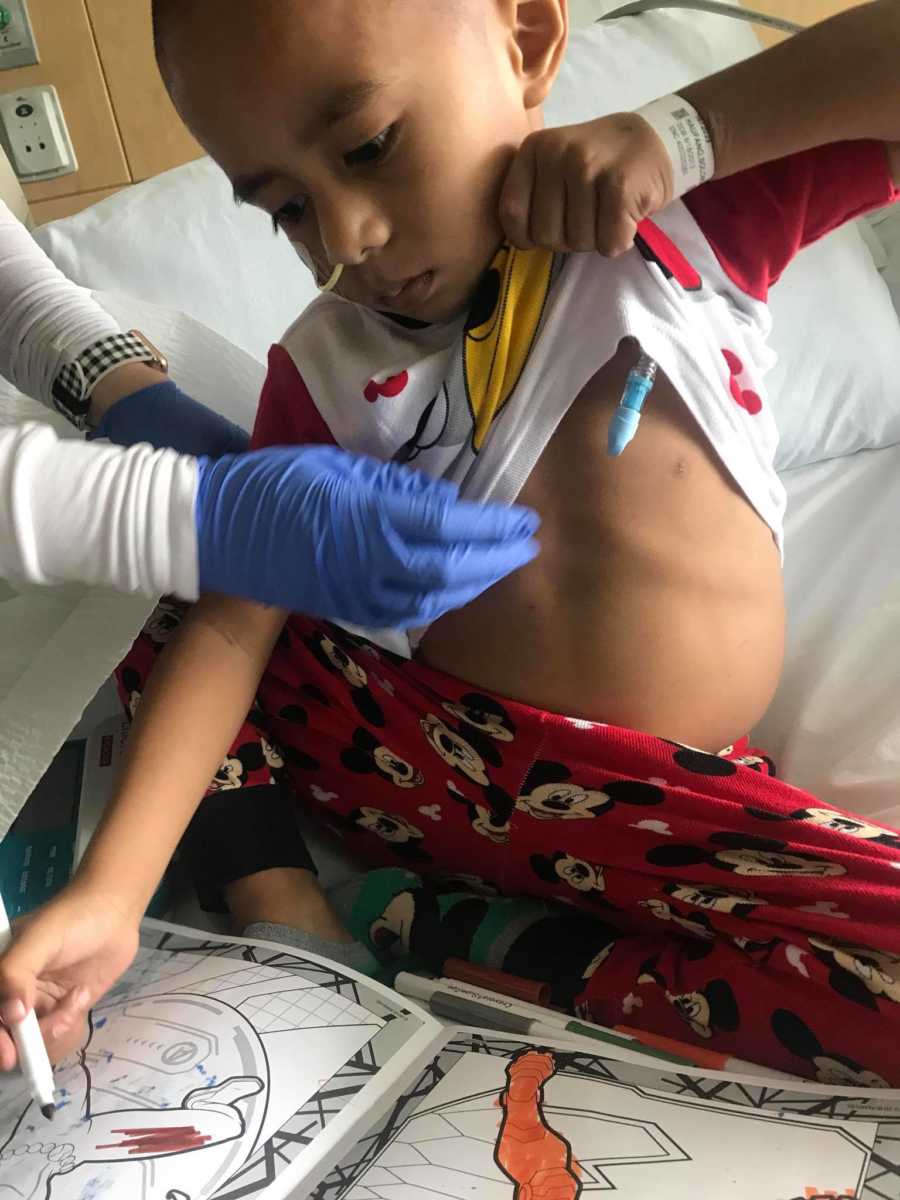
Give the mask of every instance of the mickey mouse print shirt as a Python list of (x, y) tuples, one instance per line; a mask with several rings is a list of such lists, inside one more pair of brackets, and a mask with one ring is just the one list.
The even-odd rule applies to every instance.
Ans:
[(635, 340), (669, 377), (725, 467), (782, 547), (785, 492), (773, 466), (778, 434), (762, 381), (776, 359), (766, 342), (772, 325), (766, 295), (798, 250), (848, 220), (897, 199), (883, 143), (862, 141), (824, 146), (703, 185), (641, 224), (635, 248), (618, 258), (501, 248), (481, 283), (467, 318), (449, 324), (410, 329), (388, 316), (328, 294), (313, 302), (273, 350), (254, 435), (255, 446), (331, 441), (349, 451), (401, 462), (457, 484), (466, 499), (513, 503), (571, 404), (627, 337)]

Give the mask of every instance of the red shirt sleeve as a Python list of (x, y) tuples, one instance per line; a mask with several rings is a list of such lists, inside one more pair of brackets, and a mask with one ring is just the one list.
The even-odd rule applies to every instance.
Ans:
[(742, 291), (764, 301), (770, 289), (799, 250), (855, 217), (900, 199), (900, 190), (892, 180), (885, 144), (874, 140), (834, 143), (774, 161), (704, 185), (687, 194), (683, 201), (698, 223), (725, 272)]
[(268, 364), (268, 374), (262, 391), (255, 424), (251, 439), (251, 449), (260, 449), (268, 446), (318, 444), (335, 445), (336, 441), (317, 408), (290, 354), (279, 344), (270, 349)]

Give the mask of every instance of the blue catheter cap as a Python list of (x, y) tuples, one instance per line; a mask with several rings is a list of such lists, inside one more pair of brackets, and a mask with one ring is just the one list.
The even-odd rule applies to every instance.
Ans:
[(608, 432), (608, 452), (610, 456), (619, 456), (633, 439), (637, 431), (641, 417), (640, 412), (624, 406), (619, 406), (611, 419)]

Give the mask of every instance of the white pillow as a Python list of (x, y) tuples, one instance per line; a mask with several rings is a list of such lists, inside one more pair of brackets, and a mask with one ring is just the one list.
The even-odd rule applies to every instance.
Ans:
[[(226, 179), (209, 160), (201, 160), (125, 191), (80, 215), (43, 227), (37, 238), (68, 275), (91, 288), (128, 294), (186, 312), (259, 359), (316, 294), (311, 279), (284, 239), (273, 237), (266, 218), (252, 209), (235, 209)], [(900, 364), (900, 331), (887, 292), (855, 228), (846, 228), (804, 252), (772, 293), (776, 323), (772, 342), (782, 362), (769, 380), (782, 434), (778, 465), (792, 466), (900, 440)], [(550, 124), (575, 123), (608, 111), (630, 109), (757, 52), (759, 44), (750, 24), (714, 14), (668, 10), (593, 24), (573, 32), (569, 52), (546, 110)]]
[(38, 242), (69, 277), (92, 290), (123, 294), (185, 312), (263, 362), (270, 347), (317, 294), (312, 278), (284, 237), (275, 237), (268, 216), (251, 207), (236, 207), (226, 176), (210, 159), (201, 159), (128, 189), (75, 216), (43, 226), (36, 234)]
[(787, 493), (785, 580), (788, 617), (787, 658), (776, 698), (753, 733), (753, 741), (773, 755), (782, 778), (838, 806), (900, 829), (900, 707), (897, 645), (900, 634), (900, 445), (808, 466), (785, 474)]
[(781, 469), (805, 465), (867, 449), (874, 449), (900, 443), (900, 324), (887, 287), (856, 224), (844, 227), (801, 252), (769, 295), (774, 324), (770, 341), (780, 359), (767, 381), (780, 433), (776, 465)]
[(760, 44), (749, 23), (708, 13), (668, 10), (597, 22), (572, 32), (567, 55), (546, 108), (547, 124), (555, 125), (576, 123), (613, 111), (627, 111), (759, 52)]

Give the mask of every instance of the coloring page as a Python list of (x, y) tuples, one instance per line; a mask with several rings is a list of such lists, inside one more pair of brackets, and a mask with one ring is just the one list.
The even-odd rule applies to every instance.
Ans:
[(0, 1086), (0, 1200), (203, 1200), (216, 1195), (220, 1200), (261, 1195), (422, 1024), (376, 992), (320, 964), (271, 949), (209, 941), (153, 930), (145, 933), (136, 963), (93, 1011), (81, 1051), (60, 1065), (55, 1072), (59, 1112), (47, 1123), (15, 1078)]
[(355, 1153), (316, 1190), (314, 1200), (511, 1200), (575, 1200), (612, 1193), (630, 1200), (692, 1200), (711, 1195), (737, 1200), (802, 1200), (833, 1195), (875, 1200), (900, 1199), (900, 1112), (891, 1119), (866, 1110), (867, 1101), (845, 1102), (771, 1088), (658, 1072), (576, 1051), (540, 1048), (472, 1033), (459, 1036), (442, 1051), (384, 1122), (362, 1139)]

